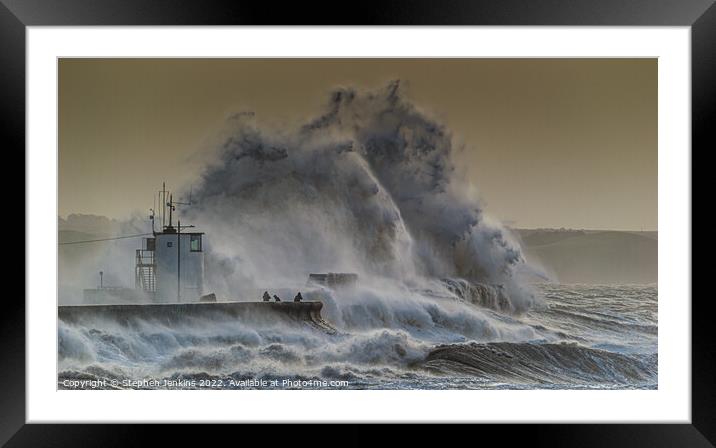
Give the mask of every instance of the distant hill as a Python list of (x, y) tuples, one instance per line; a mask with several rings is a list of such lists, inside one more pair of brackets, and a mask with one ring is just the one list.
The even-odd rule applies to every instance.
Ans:
[(101, 238), (107, 235), (102, 234), (90, 233), (74, 230), (66, 230), (60, 229), (58, 233), (58, 242), (63, 243), (68, 243), (87, 240)]
[(69, 231), (82, 232), (97, 235), (109, 235), (119, 230), (122, 227), (119, 221), (98, 215), (82, 214), (70, 214), (66, 218), (58, 217), (58, 229), (61, 231)]
[(539, 264), (563, 283), (617, 284), (630, 283), (655, 283), (658, 279), (658, 232), (572, 230), (568, 229), (515, 229), (522, 241), (526, 258)]
[[(58, 253), (59, 297), (60, 303), (77, 303), (82, 299), (82, 289), (94, 287), (99, 284), (99, 271), (103, 272), (105, 286), (130, 286), (134, 284), (134, 252), (140, 242), (138, 239), (124, 239), (85, 243), (86, 241), (124, 235), (141, 233), (147, 231), (130, 222), (122, 222), (102, 216), (71, 214), (65, 219), (58, 217)], [(78, 244), (65, 244), (82, 242)]]
[[(654, 231), (607, 231), (560, 229), (513, 229), (514, 233), (520, 238), (527, 260), (537, 263), (558, 281), (564, 283), (610, 284), (639, 283), (656, 283), (658, 278), (658, 233)], [(58, 218), (59, 242), (79, 241), (135, 232), (135, 228), (127, 228), (117, 220), (95, 215), (69, 215), (66, 219)], [(80, 269), (94, 273), (95, 266), (81, 261), (97, 263), (100, 256), (110, 248), (127, 245), (131, 248), (137, 243), (130, 240), (123, 240), (109, 244), (85, 244), (60, 246), (60, 271)], [(127, 269), (131, 270), (131, 259), (129, 259)]]

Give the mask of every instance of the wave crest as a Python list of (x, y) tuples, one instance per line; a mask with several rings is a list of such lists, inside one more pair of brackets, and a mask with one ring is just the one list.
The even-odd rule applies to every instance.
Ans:
[(197, 206), (190, 209), (191, 219), (208, 232), (210, 241), (212, 282), (230, 296), (247, 289), (284, 281), (304, 281), (309, 272), (357, 272), (363, 280), (381, 276), (403, 284), (417, 278), (464, 278), (473, 282), (504, 285), (503, 297), (509, 297), (510, 304), (500, 308), (507, 311), (524, 311), (536, 300), (521, 280), (519, 266), (526, 266), (518, 243), (506, 229), (489, 219), (472, 191), (470, 182), (455, 173), (452, 136), (444, 126), (407, 101), (397, 81), (375, 92), (346, 88), (335, 90), (324, 114), (293, 131), (261, 128), (250, 113), (236, 116), (216, 162), (208, 166), (194, 195)]

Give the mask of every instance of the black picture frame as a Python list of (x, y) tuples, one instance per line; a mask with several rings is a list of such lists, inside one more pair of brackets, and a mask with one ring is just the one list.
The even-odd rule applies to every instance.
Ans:
[[(25, 32), (27, 26), (182, 25), (530, 25), (591, 26), (682, 26), (691, 28), (692, 63), (692, 155), (715, 147), (711, 121), (716, 104), (716, 9), (713, 0), (449, 0), (364, 1), (351, 3), (289, 2), (282, 4), (239, 0), (235, 2), (151, 0), (0, 0), (0, 109), (3, 117), (0, 133), (6, 155), (25, 153)], [(484, 441), (524, 438), (533, 446), (714, 446), (716, 442), (716, 395), (714, 362), (716, 345), (711, 334), (710, 296), (693, 297), (692, 305), (692, 424), (592, 424), (516, 425), (515, 430), (499, 425), (483, 425), (477, 430), (468, 430)], [(0, 366), (0, 443), (9, 446), (141, 446), (150, 432), (163, 431), (162, 435), (186, 442), (199, 433), (198, 429), (183, 425), (162, 426), (25, 424), (25, 305), (17, 295), (5, 300), (0, 313)], [(342, 426), (332, 428), (341, 437), (330, 442), (323, 433), (319, 443), (363, 445), (374, 443), (373, 435), (363, 426)], [(407, 445), (445, 431), (416, 425), (398, 430), (394, 436), (381, 436), (383, 442)], [(285, 431), (264, 428), (255, 434), (270, 434), (270, 444), (297, 442), (299, 430), (292, 428)], [(218, 443), (221, 436), (228, 435), (235, 440), (239, 431), (223, 425), (211, 437)]]

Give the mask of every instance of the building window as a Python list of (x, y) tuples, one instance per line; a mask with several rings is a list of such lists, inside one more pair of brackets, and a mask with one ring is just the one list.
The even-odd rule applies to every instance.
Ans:
[(167, 247), (172, 247), (173, 245), (173, 243), (171, 242), (167, 242)]
[(190, 235), (190, 250), (193, 252), (201, 252), (202, 248), (201, 235)]

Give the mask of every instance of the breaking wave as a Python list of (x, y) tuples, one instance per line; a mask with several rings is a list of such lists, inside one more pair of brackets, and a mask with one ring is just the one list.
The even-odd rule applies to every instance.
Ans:
[[(208, 232), (212, 255), (207, 270), (219, 292), (232, 297), (246, 290), (284, 283), (304, 282), (309, 272), (358, 272), (363, 283), (377, 279), (416, 288), (427, 279), (452, 278), (501, 288), (495, 305), (504, 311), (523, 312), (540, 299), (522, 278), (530, 269), (511, 233), (486, 215), (469, 182), (455, 173), (453, 140), (448, 130), (409, 102), (401, 93), (399, 81), (377, 91), (360, 91), (348, 88), (338, 89), (332, 95), (325, 113), (292, 131), (260, 128), (253, 114), (238, 114), (232, 117), (226, 139), (192, 195), (197, 205), (188, 210), (192, 221)], [(477, 297), (477, 291), (471, 291), (470, 299)], [(454, 294), (454, 285), (446, 289)]]
[[(657, 384), (656, 334), (652, 330), (657, 291), (652, 287), (578, 287), (542, 286), (548, 301), (546, 306), (515, 317), (452, 299), (438, 305), (426, 298), (420, 306), (386, 307), (377, 297), (372, 300), (356, 300), (350, 305), (325, 311), (326, 317), (339, 331), (328, 333), (300, 320), (255, 324), (254, 320), (238, 320), (231, 315), (186, 316), (180, 320), (170, 322), (136, 316), (120, 320), (100, 318), (78, 321), (59, 321), (60, 387), (66, 379), (134, 378), (203, 379), (336, 379), (348, 381), (350, 388), (615, 388), (654, 388)], [(622, 309), (617, 319), (598, 315), (615, 307)], [(642, 326), (634, 327), (629, 323), (644, 318)], [(595, 314), (594, 319), (584, 320), (589, 314)], [(574, 317), (565, 317), (564, 310)]]
[(639, 384), (647, 384), (656, 385), (657, 373), (657, 355), (628, 355), (580, 346), (575, 343), (547, 344), (511, 343), (493, 343), (485, 344), (472, 343), (463, 345), (450, 345), (438, 347), (428, 355), (423, 366), (445, 375), (464, 375), (479, 380), (516, 385), (525, 384), (533, 385), (540, 384), (550, 387), (561, 387), (608, 384), (613, 386)]

